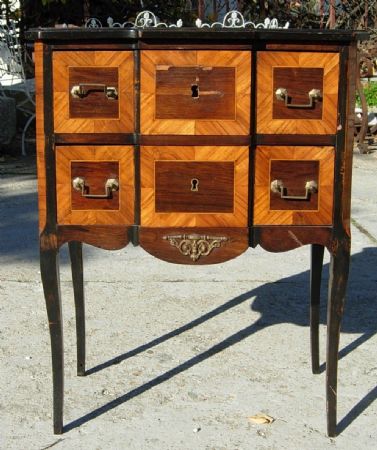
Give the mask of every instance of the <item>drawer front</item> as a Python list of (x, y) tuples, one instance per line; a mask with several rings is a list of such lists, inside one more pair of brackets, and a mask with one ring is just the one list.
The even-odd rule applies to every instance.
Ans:
[(257, 132), (267, 134), (335, 134), (337, 126), (337, 113), (339, 70), (339, 55), (334, 53), (278, 52), (259, 52), (257, 58), (257, 106), (258, 110), (257, 119)]
[(53, 53), (54, 123), (54, 128), (56, 133), (130, 133), (134, 132), (133, 104), (134, 100), (133, 85), (133, 59), (132, 52), (126, 51), (117, 52), (111, 51), (81, 51), (75, 52), (63, 51)]
[(248, 147), (154, 147), (144, 146), (141, 150), (141, 225), (152, 227), (169, 227), (184, 226), (188, 227), (203, 226), (230, 226), (237, 227), (247, 226), (248, 184)]
[(134, 184), (133, 147), (77, 146), (69, 147), (57, 147), (56, 151), (57, 205), (57, 218), (59, 224), (101, 225), (112, 224), (134, 224)]
[(250, 131), (250, 107), (251, 59), (249, 51), (169, 51), (150, 50), (141, 52), (141, 130), (142, 134), (231, 135), (247, 135)]
[(156, 161), (155, 166), (155, 210), (159, 213), (184, 212), (195, 213), (216, 213), (220, 212), (233, 213), (234, 185), (234, 161), (217, 161), (213, 162), (209, 161), (180, 162), (172, 161)]
[(254, 206), (254, 225), (332, 225), (334, 177), (334, 149), (330, 147), (266, 147), (262, 146), (256, 148), (255, 167)]

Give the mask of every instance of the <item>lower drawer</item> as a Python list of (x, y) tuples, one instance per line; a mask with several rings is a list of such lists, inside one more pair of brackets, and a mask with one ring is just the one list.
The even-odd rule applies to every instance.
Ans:
[(141, 225), (148, 227), (242, 227), (247, 226), (248, 208), (248, 147), (155, 147), (143, 146), (141, 150)]
[(127, 146), (75, 146), (69, 147), (61, 146), (56, 148), (56, 178), (57, 200), (57, 218), (58, 224), (98, 225), (115, 224), (134, 224), (134, 180), (133, 157), (133, 147)]
[(261, 146), (256, 148), (255, 163), (254, 206), (253, 224), (258, 225), (332, 225), (334, 177), (334, 149), (330, 147), (273, 147)]

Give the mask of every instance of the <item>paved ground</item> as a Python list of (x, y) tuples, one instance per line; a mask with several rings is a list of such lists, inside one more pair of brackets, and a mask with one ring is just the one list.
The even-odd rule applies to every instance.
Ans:
[[(325, 433), (325, 374), (313, 376), (310, 370), (308, 312), (308, 247), (281, 254), (271, 254), (258, 249), (250, 250), (235, 260), (215, 266), (199, 267), (176, 266), (155, 259), (138, 248), (128, 247), (122, 251), (110, 252), (85, 247), (88, 364), (90, 376), (75, 377), (75, 339), (72, 289), (66, 250), (62, 252), (61, 271), (66, 351), (65, 421), (68, 431), (60, 437), (52, 435), (51, 374), (49, 338), (38, 264), (36, 183), (30, 163), (0, 164), (0, 381), (0, 449), (154, 449), (158, 450), (311, 449), (375, 449), (377, 440), (377, 324), (377, 153), (367, 155), (355, 154), (353, 196), (353, 223), (352, 266), (340, 348), (338, 417), (340, 435), (330, 440)], [(265, 412), (276, 419), (271, 425), (254, 425), (248, 417)], [(325, 349), (325, 303), (322, 309), (321, 341), (322, 361)], [(326, 269), (323, 291), (325, 299)]]

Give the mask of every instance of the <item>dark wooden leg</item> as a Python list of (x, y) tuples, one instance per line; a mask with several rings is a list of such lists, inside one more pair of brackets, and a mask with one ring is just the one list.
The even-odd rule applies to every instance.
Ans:
[(52, 364), (53, 386), (53, 425), (55, 434), (61, 434), (63, 430), (63, 408), (64, 386), (64, 370), (63, 347), (62, 315), (60, 289), (58, 254), (58, 249), (40, 250), (40, 260), (41, 274), (46, 304), (49, 325), (51, 344)]
[(72, 276), (74, 295), (76, 318), (77, 353), (77, 376), (85, 376), (85, 354), (86, 350), (85, 345), (85, 311), (84, 292), (83, 273), (82, 242), (73, 241), (68, 243), (71, 263)]
[(320, 299), (321, 281), (323, 262), (324, 250), (324, 246), (316, 244), (312, 244), (311, 247), (311, 261), (310, 284), (310, 327), (311, 351), (312, 373), (315, 374), (319, 373), (319, 328), (320, 306)]
[(326, 375), (327, 413), (327, 426), (328, 436), (332, 437), (336, 436), (336, 420), (337, 398), (337, 377), (338, 357), (340, 326), (343, 313), (345, 295), (349, 269), (350, 255), (350, 244), (349, 241), (340, 244), (331, 257), (327, 319), (327, 352)]

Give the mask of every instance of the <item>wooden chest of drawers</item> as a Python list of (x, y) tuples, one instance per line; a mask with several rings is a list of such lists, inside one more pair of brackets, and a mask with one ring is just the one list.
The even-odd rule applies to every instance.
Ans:
[(119, 249), (132, 242), (159, 258), (180, 264), (210, 264), (228, 260), (257, 245), (275, 253), (312, 244), (311, 323), (312, 370), (318, 372), (319, 287), (324, 247), (329, 250), (332, 258), (328, 308), (327, 387), (328, 435), (336, 434), (336, 390), (339, 329), (346, 286), (350, 251), (350, 198), (356, 53), (356, 41), (367, 36), (345, 31), (254, 30), (136, 29), (99, 30), (35, 30), (28, 36), (35, 40), (38, 122), (38, 157), (41, 267), (52, 342), (54, 394), (54, 432), (61, 433), (63, 429), (63, 349), (57, 255), (61, 245), (68, 242), (72, 261), (77, 316), (78, 374), (85, 375), (85, 338), (81, 242), (107, 249)]

